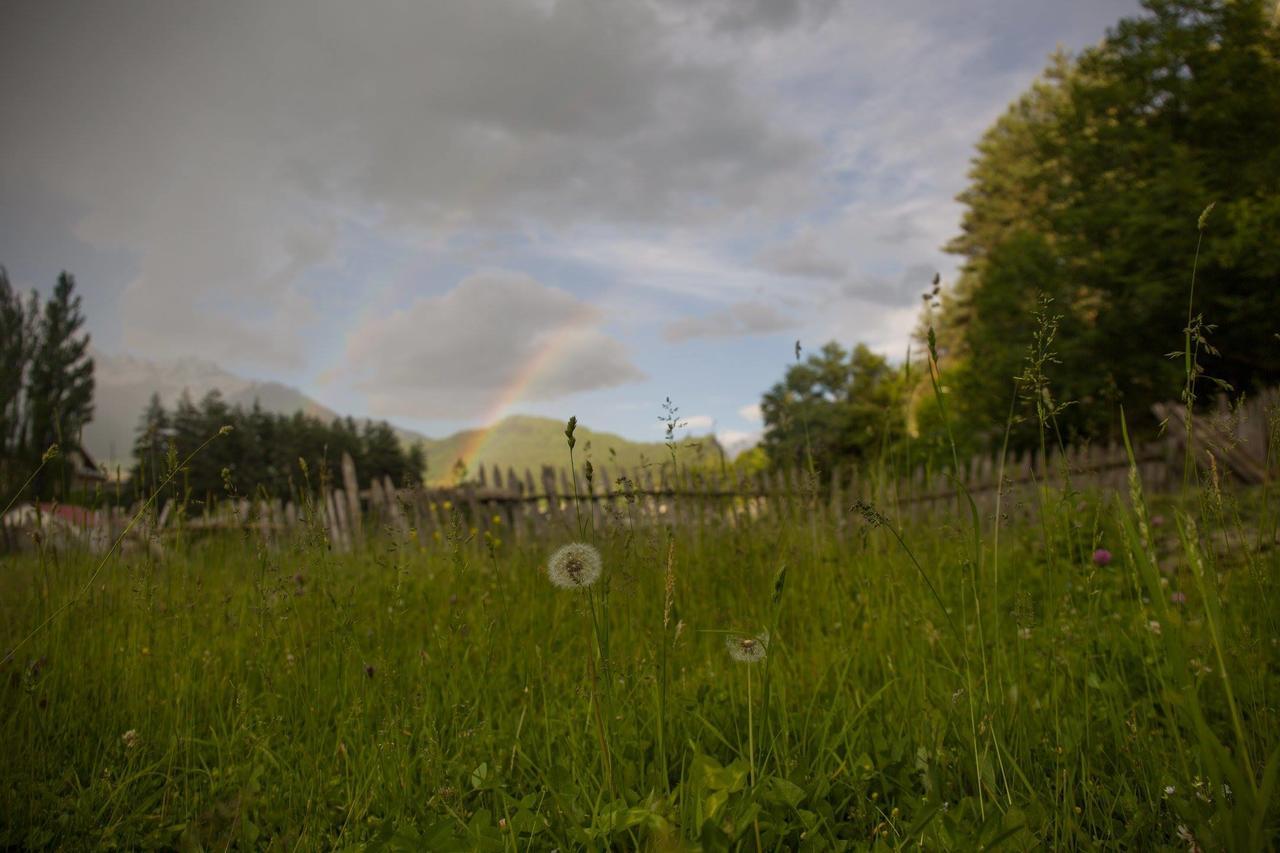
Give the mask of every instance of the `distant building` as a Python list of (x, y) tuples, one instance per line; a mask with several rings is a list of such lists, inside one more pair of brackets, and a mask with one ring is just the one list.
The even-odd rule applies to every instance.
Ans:
[(64, 451), (67, 463), (71, 466), (70, 479), (70, 484), (73, 491), (91, 491), (108, 480), (106, 473), (98, 465), (83, 445), (77, 444), (68, 448)]

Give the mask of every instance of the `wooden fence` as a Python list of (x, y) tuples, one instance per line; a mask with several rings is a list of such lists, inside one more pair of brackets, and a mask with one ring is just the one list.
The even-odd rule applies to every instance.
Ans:
[[(538, 474), (480, 465), (475, 480), (459, 486), (399, 488), (386, 477), (359, 489), (357, 471), (349, 455), (342, 459), (342, 483), (296, 502), (273, 499), (226, 501), (192, 516), (170, 503), (136, 526), (140, 539), (156, 543), (177, 526), (191, 533), (227, 527), (256, 529), (266, 539), (311, 530), (342, 551), (354, 548), (372, 531), (388, 530), (400, 538), (463, 539), (488, 535), (507, 541), (571, 533), (578, 518), (612, 519), (632, 525), (738, 525), (764, 519), (817, 519), (846, 528), (854, 502), (868, 501), (888, 516), (902, 520), (941, 517), (968, 510), (965, 492), (987, 517), (996, 510), (1013, 515), (1029, 510), (1037, 486), (1044, 484), (1081, 490), (1126, 490), (1131, 462), (1123, 445), (1078, 445), (1064, 452), (1028, 453), (1001, 459), (995, 455), (974, 457), (955, 474), (918, 468), (911, 476), (888, 481), (852, 467), (814, 474), (799, 470), (761, 472), (745, 476), (733, 468), (673, 470), (669, 464), (635, 471), (579, 470), (576, 483), (570, 471), (544, 466)], [(1277, 478), (1276, 444), (1280, 418), (1280, 389), (1233, 408), (1223, 405), (1193, 419), (1191, 458), (1200, 469), (1222, 484), (1256, 484)], [(1134, 448), (1134, 461), (1146, 492), (1174, 490), (1182, 481), (1186, 448), (1185, 409), (1172, 404), (1157, 407), (1157, 415), (1168, 420), (1163, 439)], [(92, 542), (99, 548), (132, 517), (119, 509), (93, 516)], [(4, 533), (11, 544), (20, 536), (11, 528)]]

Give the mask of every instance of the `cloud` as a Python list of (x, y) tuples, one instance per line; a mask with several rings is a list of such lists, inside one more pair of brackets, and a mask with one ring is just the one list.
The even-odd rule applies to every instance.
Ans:
[(855, 280), (846, 282), (841, 289), (844, 296), (876, 303), (889, 307), (896, 307), (914, 304), (918, 306), (921, 302), (920, 298), (921, 294), (929, 291), (934, 276), (937, 272), (936, 268), (926, 265), (916, 264), (907, 267), (901, 275), (896, 277), (878, 276), (863, 276)]
[(137, 0), (123, 9), (54, 0), (6, 9), (10, 46), (0, 54), (0, 98), (7, 128), (0, 177), (23, 177), (76, 207), (76, 235), (95, 246), (127, 249), (136, 257), (136, 273), (121, 302), (124, 345), (159, 354), (201, 352), (210, 357), (298, 364), (310, 313), (323, 305), (305, 281), (309, 271), (342, 259), (344, 228), (357, 222), (408, 235), (565, 228), (576, 223), (671, 226), (723, 220), (788, 204), (811, 184), (818, 147), (806, 135), (775, 122), (741, 85), (733, 65), (676, 51), (665, 20), (647, 4), (590, 0), (476, 0), (467, 3), (321, 2), (174, 5), (166, 0)]
[(773, 307), (759, 302), (740, 302), (702, 316), (682, 318), (668, 323), (663, 330), (665, 339), (672, 342), (683, 342), (691, 339), (733, 337), (768, 334), (789, 329), (794, 325), (792, 320)]
[(632, 362), (624, 346), (600, 330), (601, 312), (564, 291), (543, 284), (526, 275), (501, 269), (474, 274), (443, 295), (416, 298), (409, 306), (382, 316), (364, 318), (346, 338), (346, 356), (356, 387), (366, 394), (371, 411), (380, 416), (462, 419), (487, 415), (501, 404), (555, 399), (573, 393), (617, 386), (646, 378)]
[(760, 443), (762, 436), (762, 431), (744, 431), (731, 429), (717, 432), (716, 437), (727, 456), (731, 459), (735, 458), (743, 452), (752, 448)]
[[(695, 415), (680, 415), (678, 423), (677, 435), (697, 434), (705, 434), (711, 432), (715, 424), (715, 420), (713, 416), (705, 414), (697, 414)], [(666, 423), (661, 421), (653, 425), (656, 430), (666, 432)]]
[(840, 256), (836, 250), (825, 245), (823, 237), (815, 228), (805, 228), (801, 233), (789, 240), (767, 246), (756, 255), (756, 262), (769, 271), (789, 276), (839, 281), (849, 273), (850, 261)]
[(751, 403), (740, 407), (737, 411), (738, 415), (744, 420), (753, 423), (762, 423), (763, 417), (761, 407), (759, 403)]
[(662, 0), (668, 12), (682, 13), (686, 19), (695, 16), (705, 25), (720, 33), (741, 35), (761, 30), (784, 30), (800, 25), (816, 26), (822, 22), (840, 0), (694, 0)]

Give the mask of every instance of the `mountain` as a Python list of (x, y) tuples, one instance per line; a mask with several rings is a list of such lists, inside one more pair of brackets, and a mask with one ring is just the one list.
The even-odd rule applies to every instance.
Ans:
[(276, 382), (249, 380), (226, 371), (214, 363), (195, 358), (184, 358), (161, 362), (94, 351), (95, 372), (94, 419), (85, 428), (82, 438), (85, 447), (98, 462), (114, 469), (117, 464), (126, 469), (131, 463), (131, 452), (138, 422), (153, 393), (159, 393), (164, 404), (171, 407), (185, 389), (196, 402), (210, 390), (218, 389), (230, 404), (250, 407), (256, 398), (266, 411), (290, 413), (298, 410), (328, 420), (338, 415), (296, 389)]
[[(163, 404), (171, 408), (185, 389), (196, 402), (209, 391), (217, 388), (229, 404), (250, 407), (256, 400), (265, 411), (288, 414), (300, 411), (328, 421), (340, 415), (295, 388), (275, 382), (246, 379), (198, 358), (185, 358), (162, 362), (95, 351), (95, 416), (82, 435), (84, 445), (99, 464), (126, 469), (132, 465), (131, 452), (138, 422), (153, 393), (159, 393)], [(431, 438), (411, 430), (395, 427), (396, 433), (405, 445), (421, 442), (428, 462), (427, 482), (446, 482), (452, 478), (455, 464), (469, 448), (479, 448), (467, 462), (474, 468), (478, 462), (490, 473), (493, 466), (516, 469), (522, 477), (527, 468), (537, 476), (542, 465), (568, 466), (563, 420), (513, 414), (484, 430), (465, 430), (443, 438)], [(597, 433), (582, 425), (577, 430), (576, 460), (590, 459), (610, 472), (635, 469), (644, 461), (663, 461), (669, 453), (662, 442), (634, 442), (610, 433)], [(718, 449), (710, 438), (702, 440), (700, 448), (681, 447), (681, 462), (695, 462), (699, 453), (718, 460)]]

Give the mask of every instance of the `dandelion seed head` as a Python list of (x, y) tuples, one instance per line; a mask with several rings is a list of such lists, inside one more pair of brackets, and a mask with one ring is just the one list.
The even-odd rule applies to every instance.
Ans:
[(753, 663), (761, 660), (766, 656), (768, 641), (768, 632), (755, 636), (731, 636), (726, 639), (726, 647), (731, 657), (736, 661), (748, 663)]
[(582, 589), (590, 586), (598, 580), (602, 571), (602, 561), (599, 551), (591, 545), (584, 543), (570, 543), (559, 548), (550, 558), (547, 568), (548, 577), (555, 586), (564, 589)]

